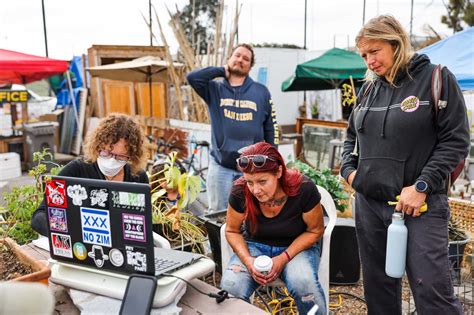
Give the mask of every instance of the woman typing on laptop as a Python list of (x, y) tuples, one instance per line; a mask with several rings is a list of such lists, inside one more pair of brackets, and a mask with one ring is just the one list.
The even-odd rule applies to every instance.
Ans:
[[(120, 114), (111, 114), (101, 120), (98, 126), (86, 139), (84, 145), (84, 157), (70, 162), (60, 171), (59, 175), (64, 176), (129, 182), (148, 183), (149, 181), (144, 169), (146, 162), (146, 153), (144, 149), (144, 135), (138, 123), (129, 116)], [(31, 224), (32, 228), (40, 234), (46, 236), (48, 233), (48, 221), (44, 199), (41, 204), (32, 216)]]

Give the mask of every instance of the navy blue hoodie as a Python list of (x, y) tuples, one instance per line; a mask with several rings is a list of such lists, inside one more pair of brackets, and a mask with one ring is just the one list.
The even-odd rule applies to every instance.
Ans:
[(264, 141), (278, 146), (279, 131), (273, 103), (268, 89), (263, 85), (254, 81), (248, 76), (241, 86), (232, 87), (226, 79), (219, 81), (213, 79), (220, 77), (225, 77), (225, 67), (208, 67), (191, 72), (187, 76), (188, 82), (209, 106), (212, 134), (211, 154), (220, 165), (232, 169), (236, 169), (236, 160), (239, 156), (238, 150), (249, 145)]

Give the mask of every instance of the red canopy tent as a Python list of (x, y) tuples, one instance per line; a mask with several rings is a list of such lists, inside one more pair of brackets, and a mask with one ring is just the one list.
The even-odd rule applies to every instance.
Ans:
[(13, 51), (2, 49), (0, 49), (0, 84), (13, 83), (23, 84), (35, 81), (65, 72), (69, 68), (69, 63), (66, 61), (31, 55)]

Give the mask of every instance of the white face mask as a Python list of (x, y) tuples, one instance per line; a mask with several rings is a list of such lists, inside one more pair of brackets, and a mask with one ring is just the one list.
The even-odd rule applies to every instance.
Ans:
[(123, 161), (119, 161), (114, 158), (107, 158), (99, 156), (97, 160), (98, 166), (100, 170), (105, 176), (112, 177), (117, 175), (122, 169), (126, 164), (127, 162)]

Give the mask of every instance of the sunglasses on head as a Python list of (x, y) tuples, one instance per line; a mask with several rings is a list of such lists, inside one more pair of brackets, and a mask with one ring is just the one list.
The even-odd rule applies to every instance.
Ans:
[(237, 159), (237, 163), (238, 167), (242, 170), (244, 170), (248, 168), (251, 161), (255, 168), (261, 168), (265, 165), (267, 160), (273, 161), (274, 162), (278, 162), (272, 157), (271, 157), (264, 155), (247, 155), (249, 156), (244, 156)]

